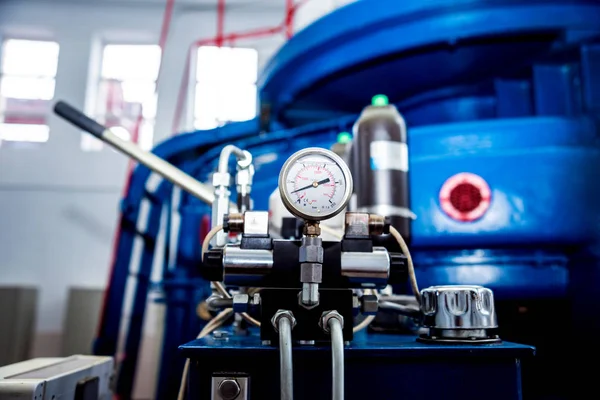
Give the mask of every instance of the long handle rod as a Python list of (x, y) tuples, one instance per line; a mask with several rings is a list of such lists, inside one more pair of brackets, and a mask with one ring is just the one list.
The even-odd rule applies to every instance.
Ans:
[(212, 204), (215, 199), (212, 187), (204, 184), (174, 166), (161, 158), (150, 152), (145, 151), (132, 142), (121, 139), (107, 128), (70, 105), (62, 101), (58, 101), (53, 109), (55, 113), (70, 123), (102, 140), (121, 152), (127, 155), (182, 189), (188, 192), (207, 204)]

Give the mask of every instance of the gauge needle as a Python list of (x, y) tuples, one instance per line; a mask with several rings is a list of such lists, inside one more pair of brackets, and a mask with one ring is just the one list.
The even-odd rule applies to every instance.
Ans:
[(316, 187), (315, 188), (322, 184), (324, 184), (330, 182), (330, 178), (329, 178), (322, 179), (324, 180), (314, 182), (311, 184), (291, 192), (291, 194), (307, 189), (312, 187)]

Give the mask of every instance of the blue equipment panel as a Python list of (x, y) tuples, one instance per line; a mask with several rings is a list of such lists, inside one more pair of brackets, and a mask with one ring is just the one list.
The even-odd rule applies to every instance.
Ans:
[[(425, 399), (454, 399), (519, 400), (523, 399), (521, 378), (522, 362), (534, 354), (534, 348), (508, 342), (484, 345), (443, 345), (418, 343), (413, 335), (359, 334), (352, 343), (345, 348), (345, 396), (347, 400), (416, 398)], [(225, 340), (209, 337), (191, 342), (180, 347), (181, 353), (192, 360), (188, 378), (189, 386), (188, 398), (210, 400), (211, 378), (214, 373), (246, 373), (250, 378), (250, 399), (255, 400), (279, 399), (279, 350), (275, 347), (262, 345), (258, 336), (232, 336)], [(300, 346), (293, 349), (294, 379), (294, 397), (300, 399), (331, 399), (331, 352), (329, 346)]]

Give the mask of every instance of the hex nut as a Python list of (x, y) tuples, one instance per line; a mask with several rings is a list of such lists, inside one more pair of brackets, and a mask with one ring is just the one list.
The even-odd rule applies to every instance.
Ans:
[(310, 310), (315, 308), (319, 305), (320, 297), (320, 296), (317, 290), (316, 297), (316, 301), (313, 305), (307, 304), (307, 299), (303, 298), (303, 294), (305, 298), (308, 294), (304, 288), (300, 291), (297, 296), (298, 300), (298, 305), (302, 307), (307, 310)]
[(353, 295), (352, 301), (353, 315), (353, 316), (357, 316), (358, 315), (360, 310), (361, 310), (361, 303), (357, 295)]
[(231, 182), (231, 177), (229, 173), (224, 173), (214, 172), (212, 178), (212, 183), (214, 187), (224, 186), (229, 187)]
[(363, 295), (361, 299), (362, 299), (361, 310), (362, 314), (367, 315), (374, 315), (377, 313), (378, 309), (378, 300), (377, 296), (373, 295)]
[(251, 304), (255, 306), (259, 306), (261, 303), (261, 298), (260, 293), (256, 293), (252, 296), (251, 303)]
[(254, 174), (254, 170), (253, 166), (250, 166), (250, 167), (238, 170), (235, 179), (236, 185), (243, 186), (252, 184), (252, 178)]
[(343, 329), (344, 323), (344, 321), (343, 316), (336, 311), (334, 310), (328, 310), (330, 311), (325, 311), (323, 312), (319, 321), (319, 325), (324, 332), (329, 333), (330, 333), (330, 330), (328, 325), (329, 321), (333, 318), (339, 320)]
[(295, 318), (292, 312), (288, 310), (280, 309), (272, 316), (271, 322), (273, 326), (275, 331), (278, 332), (278, 324), (280, 319), (282, 318), (286, 318), (290, 319), (291, 323), (292, 329), (296, 326), (297, 323)]
[(247, 312), (250, 299), (250, 296), (247, 294), (235, 294), (233, 297), (233, 309), (235, 313), (240, 313)]
[(301, 266), (300, 281), (303, 283), (322, 283), (322, 264), (318, 263), (302, 263)]
[(322, 243), (320, 240), (316, 243), (304, 244), (300, 247), (299, 252), (299, 262), (302, 263), (306, 262), (317, 263), (323, 263), (323, 250)]
[(321, 232), (321, 230), (318, 222), (308, 222), (304, 224), (303, 233), (304, 235), (309, 236), (320, 236)]

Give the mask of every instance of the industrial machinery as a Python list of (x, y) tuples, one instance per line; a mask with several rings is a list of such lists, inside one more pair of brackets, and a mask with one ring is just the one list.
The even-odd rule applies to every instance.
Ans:
[[(328, 293), (352, 293), (352, 313), (369, 303), (369, 291), (380, 288), (377, 316), (345, 346), (346, 395), (362, 393), (373, 398), (395, 398), (387, 388), (416, 396), (451, 392), (450, 385), (470, 379), (461, 389), (512, 398), (494, 384), (506, 370), (499, 366), (487, 375), (490, 360), (523, 368), (523, 391), (525, 399), (578, 399), (595, 385), (573, 344), (585, 341), (585, 353), (596, 354), (599, 344), (593, 339), (600, 331), (600, 302), (595, 294), (600, 278), (600, 190), (600, 147), (598, 143), (600, 104), (600, 3), (594, 0), (360, 0), (327, 15), (293, 37), (268, 62), (258, 83), (262, 113), (256, 120), (229, 124), (209, 132), (181, 134), (155, 147), (153, 158), (124, 144), (142, 164), (134, 171), (121, 206), (120, 234), (95, 348), (95, 354), (120, 357), (115, 392), (124, 399), (131, 395), (149, 291), (159, 290), (167, 309), (156, 398), (174, 399), (179, 390), (186, 356), (189, 360), (189, 392), (205, 397), (207, 387), (248, 394), (248, 390), (271, 390), (260, 399), (278, 394), (277, 379), (279, 332), (260, 312), (263, 305), (274, 304), (268, 294), (279, 293), (291, 303), (284, 305), (297, 321), (291, 335), (300, 335), (300, 315), (310, 311), (289, 299), (305, 291), (305, 301), (314, 303), (318, 289), (320, 312)], [(295, 215), (294, 192), (288, 199), (289, 211), (277, 186), (284, 163), (298, 151), (315, 147), (333, 150), (348, 164), (355, 186), (345, 210), (320, 223), (324, 261), (318, 283), (319, 263), (299, 262), (302, 242), (320, 242), (302, 232), (315, 224)], [(408, 311), (417, 308), (408, 280), (408, 258), (392, 235), (386, 233), (388, 221), (408, 242), (420, 287), (468, 285), (458, 290), (489, 300), (481, 285), (494, 291), (498, 329), (476, 322), (478, 341), (501, 339), (536, 345), (536, 358), (515, 365), (514, 360), (532, 349), (505, 343), (461, 345), (438, 342), (452, 331), (437, 318), (429, 337), (419, 330), (432, 320), (416, 323)], [(369, 288), (342, 274), (342, 248), (347, 228), (366, 215), (384, 215), (384, 233), (361, 239), (362, 246), (385, 249), (391, 262), (389, 280), (369, 278)], [(331, 388), (330, 334), (314, 327), (315, 343), (298, 338), (293, 352), (296, 397), (323, 394)], [(206, 186), (185, 177), (181, 191), (152, 172), (141, 159), (164, 159)], [(230, 307), (239, 310), (231, 327), (206, 334), (216, 326), (208, 321)], [(378, 125), (357, 123), (393, 104), (405, 120), (409, 131), (403, 132), (391, 107)], [(262, 266), (231, 275), (229, 260), (239, 261), (240, 254), (258, 258)], [(136, 281), (130, 321), (121, 324), (127, 283), (134, 276)], [(212, 290), (207, 281), (223, 277), (234, 291), (231, 301), (216, 284)], [(220, 224), (231, 232), (215, 231), (203, 264), (201, 242)], [(280, 269), (280, 250), (297, 266), (286, 274)], [(150, 281), (154, 266), (161, 267), (161, 282)], [(462, 367), (474, 362), (468, 371), (448, 362), (451, 353)], [(392, 303), (405, 314), (388, 311), (381, 303)], [(158, 246), (160, 233), (169, 238), (166, 248)], [(265, 232), (265, 210), (270, 212), (268, 238)], [(330, 259), (335, 263), (337, 276), (325, 267)], [(121, 332), (126, 336), (122, 352), (117, 352)], [(377, 179), (392, 179), (385, 192)], [(437, 298), (448, 298), (443, 290), (431, 289)], [(426, 310), (428, 295), (424, 291), (420, 310)], [(317, 193), (330, 189), (323, 184), (311, 189)], [(103, 127), (92, 125), (94, 134), (101, 135)], [(370, 256), (383, 258), (383, 252), (370, 251)], [(248, 228), (246, 214), (257, 224)], [(206, 336), (191, 343), (201, 330)], [(259, 334), (251, 318), (262, 325)], [(357, 158), (352, 152), (369, 149)], [(228, 174), (235, 169), (236, 185)], [(388, 132), (383, 138), (372, 129)], [(446, 377), (451, 383), (433, 382)], [(378, 155), (371, 166), (371, 152)], [(459, 358), (466, 353), (480, 357)], [(418, 343), (413, 335), (425, 335)]]
[[(203, 184), (154, 155), (144, 152), (62, 101), (54, 107), (57, 114), (120, 150), (198, 198), (212, 204), (212, 226), (202, 243), (202, 262), (196, 272), (215, 289), (205, 302), (209, 310), (220, 312), (199, 332), (197, 340), (180, 346), (187, 360), (177, 397), (219, 400), (330, 397), (334, 399), (393, 398), (411, 394), (426, 398), (479, 398), (484, 390), (488, 399), (522, 399), (521, 362), (533, 354), (533, 347), (501, 342), (497, 332), (498, 327), (492, 290), (476, 285), (433, 286), (419, 291), (410, 252), (404, 239), (388, 217), (360, 211), (345, 213), (345, 226), (339, 241), (322, 241), (320, 222), (344, 212), (353, 195), (353, 175), (343, 159), (330, 150), (312, 147), (300, 150), (290, 156), (281, 168), (278, 187), (283, 204), (302, 224), (300, 239), (274, 239), (269, 232), (269, 212), (251, 209), (252, 154), (230, 145), (222, 149), (218, 170), (213, 176), (214, 194)], [(379, 180), (379, 191), (394, 191), (384, 183), (394, 184), (393, 174), (382, 178), (381, 171), (406, 171), (407, 160), (395, 161), (386, 158), (386, 143), (393, 147), (392, 140), (405, 135), (404, 121), (393, 106), (383, 104), (370, 111), (376, 115), (370, 122), (379, 136), (374, 145), (354, 148), (355, 168), (363, 169), (360, 159), (378, 166), (371, 171)], [(374, 319), (380, 308), (415, 321), (426, 330), (420, 335), (360, 334)], [(391, 285), (403, 285), (409, 280), (415, 302), (400, 302), (393, 295), (379, 296), (377, 291)], [(227, 166), (231, 155), (236, 157), (237, 203), (229, 203), (231, 178)], [(230, 330), (212, 332), (234, 313), (240, 317)], [(395, 246), (380, 246), (382, 236), (394, 240), (401, 252), (395, 252)], [(465, 386), (457, 376), (473, 377), (475, 383)], [(408, 152), (392, 153), (396, 158), (406, 156)], [(331, 357), (331, 374), (324, 372)], [(404, 378), (399, 382), (392, 378), (398, 373)], [(407, 193), (397, 193), (397, 198), (406, 199)], [(232, 296), (225, 285), (236, 289)], [(404, 192), (408, 186), (402, 185), (397, 191)]]

